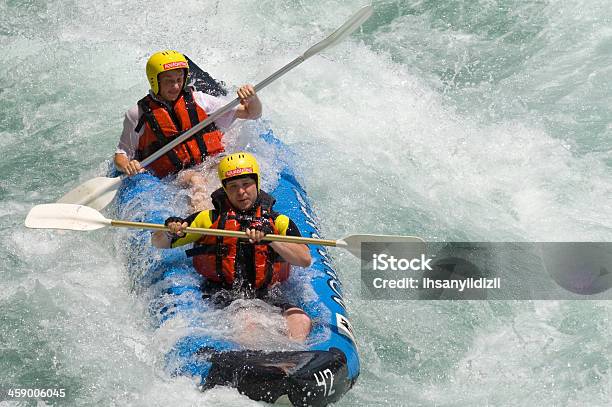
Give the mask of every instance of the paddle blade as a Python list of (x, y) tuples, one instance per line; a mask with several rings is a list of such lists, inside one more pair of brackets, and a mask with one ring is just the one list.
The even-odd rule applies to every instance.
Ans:
[(368, 5), (358, 11), (340, 27), (329, 36), (323, 40), (309, 48), (303, 55), (303, 59), (307, 59), (328, 47), (337, 44), (353, 32), (365, 22), (373, 13), (373, 7)]
[(337, 247), (341, 247), (344, 248), (357, 257), (361, 258), (361, 243), (376, 243), (380, 244), (391, 243), (403, 243), (410, 244), (410, 248), (415, 250), (421, 250), (423, 253), (425, 249), (425, 241), (419, 237), (409, 236), (385, 235), (359, 234), (361, 235), (351, 235), (337, 241)]
[(87, 181), (70, 191), (59, 199), (57, 202), (62, 203), (88, 206), (97, 210), (102, 210), (112, 201), (121, 183), (121, 177), (110, 178), (106, 177), (97, 177)]
[(33, 207), (28, 214), (25, 220), (25, 226), (29, 228), (56, 229), (62, 229), (84, 231), (95, 230), (107, 226), (111, 224), (111, 220), (106, 218), (96, 210), (86, 206), (60, 203), (54, 204), (44, 204)]
[(86, 204), (81, 204), (97, 210), (102, 210), (108, 206), (112, 202), (115, 197), (117, 193), (117, 189), (112, 189), (102, 193), (96, 197), (89, 200), (87, 200)]

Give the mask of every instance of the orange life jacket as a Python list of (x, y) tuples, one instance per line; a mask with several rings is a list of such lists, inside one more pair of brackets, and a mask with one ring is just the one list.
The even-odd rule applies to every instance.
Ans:
[[(286, 280), (290, 272), (290, 265), (267, 244), (252, 244), (247, 241), (229, 237), (204, 236), (194, 244), (194, 248), (186, 251), (188, 257), (193, 257), (194, 268), (209, 281), (220, 283), (228, 288), (232, 287), (236, 278), (237, 270), (247, 270), (246, 263), (251, 261), (254, 276), (242, 276), (243, 280), (251, 285), (254, 289), (266, 288), (277, 282)], [(217, 215), (210, 228), (237, 231), (243, 231), (254, 223), (261, 223), (267, 226), (271, 233), (279, 233), (273, 221), (279, 214), (272, 211), (272, 207), (275, 202), (274, 198), (260, 190), (258, 201), (254, 207), (246, 213), (236, 212), (230, 204), (225, 191), (221, 188), (212, 194), (213, 201)], [(247, 245), (253, 246), (251, 258), (246, 258), (244, 251)]]
[[(138, 105), (143, 113), (135, 130), (138, 133), (144, 124), (144, 131), (139, 140), (135, 159), (142, 161), (160, 149), (182, 133), (204, 120), (209, 116), (194, 100), (192, 90), (182, 91), (178, 99), (174, 103), (172, 109), (148, 95), (139, 101)], [(170, 174), (176, 173), (181, 170), (201, 163), (206, 156), (211, 156), (223, 151), (223, 145), (221, 141), (223, 133), (212, 123), (156, 160), (147, 167), (157, 177), (162, 178)]]

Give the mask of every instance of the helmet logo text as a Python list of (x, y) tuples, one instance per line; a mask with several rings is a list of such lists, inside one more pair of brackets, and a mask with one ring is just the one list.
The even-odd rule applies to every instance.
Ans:
[(225, 174), (226, 178), (233, 177), (239, 175), (243, 173), (253, 173), (253, 168), (251, 167), (247, 167), (249, 168), (237, 168), (226, 172)]
[(163, 69), (166, 70), (181, 68), (187, 68), (187, 63), (183, 61), (177, 61), (173, 62), (167, 63), (163, 65)]

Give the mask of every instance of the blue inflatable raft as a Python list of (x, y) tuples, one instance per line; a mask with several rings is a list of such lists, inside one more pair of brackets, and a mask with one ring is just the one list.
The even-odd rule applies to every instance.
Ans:
[[(340, 282), (325, 248), (321, 246), (310, 246), (313, 263), (308, 269), (294, 267), (290, 279), (282, 283), (281, 289), (312, 318), (312, 330), (304, 345), (289, 341), (271, 346), (246, 346), (226, 329), (228, 314), (224, 314), (202, 297), (201, 286), (203, 279), (194, 269), (183, 248), (159, 250), (151, 246), (149, 231), (125, 231), (127, 242), (124, 246), (128, 270), (136, 290), (148, 303), (152, 320), (158, 330), (172, 330), (177, 338), (165, 355), (166, 368), (172, 375), (186, 375), (197, 378), (203, 391), (218, 385), (234, 387), (252, 399), (273, 402), (287, 398), (296, 406), (317, 406), (336, 401), (354, 384), (359, 374), (359, 360), (352, 329), (343, 300)], [(281, 167), (278, 174), (261, 174), (265, 177), (279, 176), (276, 186), (270, 193), (277, 199), (275, 210), (288, 216), (297, 224), (303, 236), (318, 238), (317, 222), (305, 191), (296, 179), (290, 165), (292, 152), (269, 131), (259, 135), (269, 157), (272, 152)], [(173, 185), (147, 174), (140, 174), (124, 181), (117, 196), (115, 208), (119, 218), (162, 224), (168, 216), (177, 215), (170, 200), (177, 196)], [(244, 300), (248, 309), (248, 301), (261, 302), (260, 300)], [(279, 308), (272, 311), (280, 316)]]

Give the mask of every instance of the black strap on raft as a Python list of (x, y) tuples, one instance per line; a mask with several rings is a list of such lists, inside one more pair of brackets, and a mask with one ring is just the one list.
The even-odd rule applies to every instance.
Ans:
[(352, 386), (353, 382), (348, 379), (347, 359), (343, 352), (336, 348), (332, 348), (328, 351), (296, 351), (270, 352), (247, 350), (220, 352), (209, 347), (204, 347), (197, 351), (197, 357), (209, 361), (212, 365), (207, 376), (203, 377), (202, 390), (210, 389), (218, 385), (235, 387), (241, 393), (252, 399), (272, 403), (285, 394), (294, 406), (323, 406), (336, 401)]
[[(148, 95), (138, 101), (138, 105), (143, 113), (141, 117), (148, 123), (157, 140), (157, 142), (149, 144), (139, 153), (137, 159), (141, 161), (162, 148), (170, 141), (163, 133), (149, 105), (148, 101), (152, 99)], [(183, 164), (178, 157), (175, 151), (171, 148), (166, 154), (176, 169), (180, 171), (183, 167)]]

